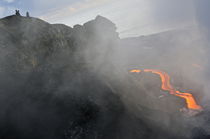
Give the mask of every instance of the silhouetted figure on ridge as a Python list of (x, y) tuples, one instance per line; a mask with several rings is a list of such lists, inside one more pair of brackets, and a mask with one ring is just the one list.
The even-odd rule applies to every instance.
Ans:
[(26, 12), (26, 17), (30, 17), (29, 12)]
[(15, 10), (16, 14), (15, 12), (15, 15), (20, 16), (20, 14), (19, 10)]

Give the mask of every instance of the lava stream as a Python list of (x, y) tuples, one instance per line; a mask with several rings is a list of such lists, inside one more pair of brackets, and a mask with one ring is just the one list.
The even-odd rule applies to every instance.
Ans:
[(139, 73), (143, 71), (145, 72), (149, 72), (159, 75), (161, 79), (162, 84), (161, 86), (162, 90), (167, 91), (171, 94), (182, 98), (185, 99), (187, 106), (188, 109), (195, 110), (202, 110), (203, 108), (199, 105), (197, 103), (193, 95), (189, 93), (183, 92), (179, 92), (181, 91), (175, 90), (175, 89), (170, 83), (170, 76), (166, 73), (162, 71), (153, 69), (137, 70), (136, 69), (134, 70), (129, 71), (132, 73)]

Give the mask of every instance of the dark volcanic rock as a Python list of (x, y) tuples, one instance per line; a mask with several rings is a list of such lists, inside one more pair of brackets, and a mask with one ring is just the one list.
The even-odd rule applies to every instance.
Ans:
[[(158, 77), (148, 75), (135, 77), (127, 73), (116, 64), (113, 57), (117, 46), (125, 41), (120, 40), (116, 31), (116, 26), (106, 18), (99, 16), (83, 25), (76, 25), (72, 28), (61, 24), (50, 24), (37, 18), (17, 16), (11, 16), (0, 19), (0, 138), (3, 139), (147, 139), (169, 139), (167, 138), (175, 139), (190, 138), (191, 132), (193, 128), (188, 124), (187, 120), (194, 120), (185, 118), (178, 110), (179, 106), (174, 104), (181, 100), (170, 96), (162, 101), (157, 97), (161, 94), (159, 86), (160, 86)], [(199, 128), (194, 130), (206, 138), (206, 136)], [(154, 84), (147, 85), (145, 78), (148, 78), (148, 84), (154, 79)], [(172, 99), (173, 103), (168, 104)]]
[[(96, 75), (91, 71), (88, 65), (82, 50), (86, 48), (90, 45), (95, 48), (96, 43), (87, 43), (97, 35), (97, 43), (106, 46), (105, 42), (109, 43), (110, 47), (117, 37), (114, 24), (104, 18), (99, 17), (84, 26), (76, 26), (73, 28), (59, 24), (52, 25), (39, 19), (19, 16), (10, 16), (0, 20), (0, 53), (1, 58), (0, 63), (0, 88), (1, 96), (0, 101), (1, 105), (0, 120), (0, 138), (15, 139), (48, 139), (59, 139), (66, 138), (70, 139), (115, 138), (115, 131), (121, 116), (124, 112), (124, 107), (118, 96)], [(107, 34), (115, 36), (114, 38), (104, 37), (102, 33), (97, 33), (99, 26), (104, 26), (103, 29)], [(90, 51), (94, 56), (94, 48)], [(95, 30), (92, 32), (89, 30)]]

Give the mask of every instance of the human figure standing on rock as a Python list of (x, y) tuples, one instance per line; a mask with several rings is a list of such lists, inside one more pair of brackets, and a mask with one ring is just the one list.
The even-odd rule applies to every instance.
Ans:
[(26, 17), (30, 17), (29, 12), (26, 12)]
[(16, 13), (14, 13), (18, 16), (20, 16), (20, 14), (19, 10), (15, 10)]

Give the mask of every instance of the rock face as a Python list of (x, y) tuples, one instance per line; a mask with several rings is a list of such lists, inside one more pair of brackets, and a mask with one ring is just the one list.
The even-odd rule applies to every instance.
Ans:
[[(92, 59), (88, 58), (92, 60), (97, 57), (96, 53), (101, 54), (106, 51), (101, 49), (107, 49), (108, 52), (111, 47), (119, 38), (116, 32), (116, 28), (114, 24), (106, 18), (99, 16), (94, 20), (87, 23), (83, 26), (77, 25), (73, 28), (60, 24), (52, 25), (39, 19), (17, 16), (10, 16), (0, 20), (1, 48), (3, 49), (1, 57), (11, 61), (12, 62), (4, 62), (5, 66), (1, 66), (2, 70), (30, 71), (35, 69), (40, 70), (44, 70), (44, 68), (53, 69), (55, 64), (53, 60), (57, 60), (60, 59), (59, 63), (61, 62), (65, 62), (65, 64), (59, 64), (64, 66), (71, 65), (74, 58), (78, 59), (80, 58), (87, 59), (89, 55), (92, 55)], [(85, 58), (83, 51), (88, 51)], [(83, 53), (82, 55), (78, 55), (78, 53)], [(56, 69), (57, 67), (60, 65), (56, 65)], [(81, 62), (86, 62), (84, 61), (78, 61)]]
[[(173, 106), (175, 102), (168, 105), (169, 100), (181, 101), (175, 98), (163, 99), (161, 106), (168, 109), (168, 111), (162, 109), (158, 103), (161, 102), (156, 96), (160, 90), (157, 84), (160, 78), (148, 75), (144, 75), (149, 80), (143, 81), (143, 76), (140, 80), (132, 75), (129, 75), (124, 69), (116, 68), (120, 62), (116, 62), (118, 60), (125, 63), (126, 59), (115, 59), (116, 49), (119, 48), (118, 52), (124, 52), (128, 50), (124, 45), (131, 44), (129, 40), (120, 40), (116, 31), (116, 26), (106, 18), (99, 16), (83, 25), (76, 25), (72, 28), (61, 24), (50, 24), (37, 18), (17, 16), (14, 15), (0, 19), (0, 138), (3, 139), (119, 139), (154, 139), (166, 139), (170, 138), (177, 139), (191, 138), (191, 132), (193, 128), (188, 122), (193, 119), (187, 119), (178, 112), (171, 111), (171, 107), (179, 108), (179, 105)], [(206, 134), (200, 128), (194, 131), (201, 133), (205, 137)], [(151, 80), (155, 80), (153, 86), (148, 86)], [(134, 45), (138, 44), (134, 40)]]
[(72, 28), (61, 24), (51, 24), (36, 18), (17, 16), (10, 16), (0, 20), (0, 90), (1, 94), (0, 101), (0, 138), (13, 139), (113, 139), (117, 138), (126, 139), (135, 139), (148, 137), (149, 131), (163, 135), (164, 131), (155, 129), (142, 119), (131, 114), (127, 109), (122, 101), (117, 89), (118, 84), (116, 80), (112, 80), (105, 75), (113, 71), (112, 54), (119, 40), (115, 25), (106, 18), (99, 16), (95, 19), (82, 25), (76, 25)]
[[(0, 66), (0, 93), (1, 91), (0, 106), (1, 110), (0, 115), (0, 138), (15, 139), (66, 139), (70, 139), (115, 138), (114, 132), (118, 124), (119, 118), (124, 111), (123, 105), (118, 96), (96, 75), (91, 70), (91, 66), (95, 59), (97, 57), (100, 45), (109, 49), (118, 38), (115, 25), (103, 17), (98, 17), (94, 20), (87, 23), (83, 26), (78, 25), (73, 28), (59, 24), (53, 25), (36, 18), (17, 16), (10, 16), (0, 20)], [(103, 34), (106, 34), (105, 38)]]

